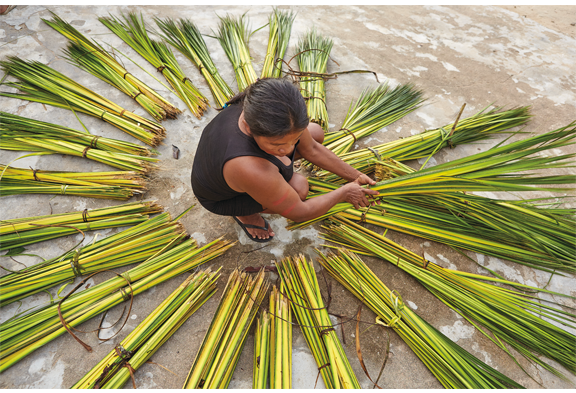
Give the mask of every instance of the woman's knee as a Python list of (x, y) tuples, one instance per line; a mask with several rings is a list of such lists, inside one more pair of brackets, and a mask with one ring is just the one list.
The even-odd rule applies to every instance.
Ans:
[(325, 134), (324, 135), (324, 131), (321, 126), (316, 123), (312, 122), (310, 122), (308, 126), (308, 130), (315, 141), (321, 144), (323, 143)]
[(295, 190), (303, 201), (306, 200), (309, 190), (309, 186), (308, 181), (305, 176), (301, 175), (302, 174), (295, 173), (289, 183), (291, 187)]

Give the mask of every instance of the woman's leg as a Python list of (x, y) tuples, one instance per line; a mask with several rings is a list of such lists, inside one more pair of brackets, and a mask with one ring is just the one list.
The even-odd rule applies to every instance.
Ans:
[[(310, 122), (308, 126), (308, 130), (315, 141), (321, 144), (323, 143), (325, 134), (324, 135), (324, 130), (322, 129), (320, 125), (316, 124), (317, 123)], [(302, 157), (297, 151), (295, 155), (295, 160), (302, 158)]]

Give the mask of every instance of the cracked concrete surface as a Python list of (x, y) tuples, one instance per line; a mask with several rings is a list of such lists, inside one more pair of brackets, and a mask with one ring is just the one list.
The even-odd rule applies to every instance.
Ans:
[[(395, 7), (387, 6), (298, 6), (287, 55), (292, 54), (299, 35), (312, 25), (335, 41), (332, 56), (341, 66), (329, 62), (328, 71), (367, 69), (377, 71), (380, 81), (389, 80), (391, 84), (415, 82), (429, 98), (424, 107), (358, 143), (356, 149), (414, 134), (452, 122), (464, 102), (468, 103), (463, 115), (467, 117), (492, 103), (508, 106), (532, 105), (533, 119), (524, 131), (537, 133), (553, 130), (574, 120), (576, 101), (576, 25), (576, 6), (508, 6), (504, 7), (454, 6)], [(155, 69), (97, 21), (97, 16), (140, 10), (151, 28), (153, 17), (188, 17), (197, 24), (201, 32), (208, 35), (218, 24), (217, 15), (247, 13), (254, 29), (265, 24), (272, 7), (250, 6), (145, 6), (20, 6), (0, 18), (0, 53), (44, 62), (115, 102), (146, 117), (146, 113), (121, 92), (65, 62), (61, 56), (67, 40), (40, 20), (52, 10), (84, 33), (127, 54), (151, 74)], [(262, 246), (251, 243), (230, 218), (213, 215), (197, 205), (181, 222), (200, 245), (222, 235), (241, 242), (226, 254), (207, 265), (224, 266), (218, 292), (167, 341), (151, 360), (175, 372), (176, 376), (155, 364), (146, 364), (135, 374), (138, 388), (181, 388), (217, 305), (228, 274), (237, 266), (264, 266), (281, 257), (301, 252), (313, 257), (313, 248), (321, 245), (318, 226), (291, 233), (283, 229), (287, 221), (279, 216), (270, 216), (277, 237), (263, 249), (248, 254), (242, 253)], [(183, 281), (180, 276), (135, 297), (133, 312), (121, 334), (100, 345), (92, 333), (80, 335), (94, 350), (88, 354), (68, 334), (50, 342), (1, 374), (1, 388), (68, 388), (86, 373)], [(413, 310), (468, 351), (526, 387), (571, 388), (571, 384), (518, 358), (528, 375), (481, 333), (397, 268), (372, 258), (363, 258), (389, 288), (398, 290)], [(203, 128), (217, 113), (211, 108), (200, 121), (185, 110), (178, 120), (164, 122), (168, 136), (160, 148), (161, 168), (153, 175), (145, 199), (155, 199), (174, 215), (196, 202), (188, 181), (196, 147)], [(440, 388), (440, 384), (396, 334), (390, 333), (391, 354), (379, 385), (388, 388)], [(120, 202), (66, 196), (30, 195), (2, 198), (1, 217), (5, 219), (104, 207)], [(366, 86), (375, 86), (374, 78), (366, 74), (343, 75), (326, 83), (330, 127), (339, 128), (349, 105)], [(441, 265), (484, 275), (484, 270), (446, 246), (390, 231), (389, 238)], [(80, 125), (70, 111), (14, 99), (0, 98), (2, 110), (79, 129)], [(541, 287), (548, 283), (548, 274), (495, 258), (469, 253), (471, 258), (511, 280)], [(106, 165), (66, 155), (22, 158), (14, 166), (56, 170), (95, 171), (110, 170)], [(312, 388), (316, 379), (315, 365), (298, 327), (294, 331), (294, 388)], [(361, 335), (364, 359), (372, 378), (378, 374), (386, 344), (386, 332), (372, 327)], [(253, 337), (250, 333), (229, 387), (251, 388)], [(333, 282), (331, 312), (352, 316), (360, 303), (338, 283)], [(359, 366), (354, 347), (354, 324), (346, 324), (336, 332), (346, 337), (345, 350), (363, 388), (373, 387)], [(29, 253), (53, 258), (71, 247), (79, 240), (72, 236), (27, 247)], [(504, 138), (438, 152), (430, 163), (441, 163), (489, 148)], [(233, 70), (217, 40), (206, 38), (209, 50), (224, 79), (235, 89)], [(79, 115), (92, 134), (134, 141), (131, 137), (94, 117)], [(249, 44), (258, 75), (266, 52), (268, 31), (266, 27), (253, 35)], [(183, 102), (128, 60), (125, 67), (183, 109)], [(187, 75), (211, 101), (210, 90), (193, 65), (179, 53), (175, 54)], [(576, 296), (574, 277), (553, 276), (548, 289)], [(43, 304), (49, 297), (44, 293), (25, 299), (19, 310)], [(0, 322), (10, 318), (19, 307), (15, 304), (2, 308)], [(26, 153), (1, 151), (3, 164)], [(122, 313), (122, 305), (111, 310), (106, 321), (115, 321)], [(98, 327), (96, 317), (79, 328), (88, 331)], [(172, 159), (171, 143), (179, 147), (182, 158)], [(17, 260), (27, 265), (39, 262), (35, 257), (21, 257)], [(364, 309), (363, 320), (372, 321), (375, 314)], [(570, 299), (555, 299), (566, 306), (576, 306)], [(18, 264), (2, 259), (8, 268), (18, 268)], [(102, 237), (118, 230), (100, 231)], [(515, 196), (493, 193), (499, 197), (511, 198)], [(86, 243), (97, 234), (90, 232)], [(551, 154), (567, 153), (566, 148)], [(96, 276), (95, 284), (105, 278)]]

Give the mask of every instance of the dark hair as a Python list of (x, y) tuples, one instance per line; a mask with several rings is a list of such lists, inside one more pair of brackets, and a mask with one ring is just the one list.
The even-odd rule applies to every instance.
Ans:
[(268, 137), (280, 137), (297, 130), (301, 130), (307, 127), (309, 122), (305, 100), (296, 86), (287, 79), (275, 78), (262, 78), (249, 86), (230, 100), (225, 104), (230, 105), (238, 103), (243, 105), (244, 117), (253, 135)]

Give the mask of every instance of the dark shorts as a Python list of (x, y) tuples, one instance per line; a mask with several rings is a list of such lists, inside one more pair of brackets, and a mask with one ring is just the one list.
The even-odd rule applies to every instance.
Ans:
[(215, 214), (226, 216), (246, 216), (261, 212), (264, 210), (263, 206), (246, 193), (227, 200), (219, 201), (212, 201), (196, 196), (201, 205), (209, 211)]

